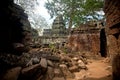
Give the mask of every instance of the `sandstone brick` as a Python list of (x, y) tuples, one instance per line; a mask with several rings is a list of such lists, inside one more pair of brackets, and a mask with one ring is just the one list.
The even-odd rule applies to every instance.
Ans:
[(69, 68), (70, 72), (73, 72), (71, 73), (75, 72), (79, 72), (79, 70), (78, 66), (73, 66)]
[(54, 65), (52, 61), (48, 60), (47, 61), (48, 66), (54, 67)]
[(72, 73), (71, 73), (65, 64), (60, 64), (59, 66), (63, 74), (66, 78), (74, 78), (76, 76)]
[(40, 64), (41, 66), (42, 67), (46, 69), (47, 67), (47, 60), (45, 58), (41, 58)]
[(40, 69), (41, 65), (40, 64), (36, 64), (31, 66), (30, 66), (22, 69), (21, 73), (23, 74), (21, 75), (29, 75), (30, 76), (34, 74), (39, 67)]
[(52, 79), (55, 80), (67, 80), (63, 77), (59, 78), (60, 77), (56, 77)]
[(55, 68), (54, 71), (55, 77), (63, 77), (64, 76), (61, 71), (60, 69)]

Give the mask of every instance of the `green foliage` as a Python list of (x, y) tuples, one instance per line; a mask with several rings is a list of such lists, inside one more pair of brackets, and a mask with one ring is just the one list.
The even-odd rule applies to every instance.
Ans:
[(62, 49), (65, 54), (67, 54), (68, 53), (67, 48), (63, 47), (63, 49)]
[(49, 43), (49, 48), (53, 50), (55, 49), (55, 45), (51, 43), (50, 45)]
[(102, 11), (103, 7), (103, 0), (86, 0), (86, 1), (83, 5), (84, 10), (82, 12), (85, 16), (88, 15), (86, 16), (91, 16), (95, 19), (96, 19), (95, 15), (98, 16), (101, 14), (97, 14), (97, 11)]
[(85, 23), (87, 21), (88, 17), (89, 16), (90, 16), (94, 19), (98, 19), (100, 15), (96, 12), (98, 11), (102, 11), (103, 4), (103, 0), (53, 0), (51, 1), (47, 0), (46, 5), (45, 3), (45, 7), (49, 10), (48, 11), (50, 14), (52, 19), (55, 15), (56, 17), (58, 14), (62, 14), (67, 24), (68, 23), (70, 28), (71, 27), (73, 26), (71, 25), (76, 25), (76, 26), (82, 23)]

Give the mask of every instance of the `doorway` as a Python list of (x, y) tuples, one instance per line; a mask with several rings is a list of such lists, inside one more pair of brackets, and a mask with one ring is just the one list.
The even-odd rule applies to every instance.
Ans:
[(101, 29), (100, 34), (100, 53), (102, 57), (107, 57), (107, 42), (106, 38), (105, 29)]

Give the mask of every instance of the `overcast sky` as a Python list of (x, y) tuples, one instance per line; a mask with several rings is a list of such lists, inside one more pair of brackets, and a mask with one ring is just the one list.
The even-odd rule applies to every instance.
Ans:
[(52, 23), (53, 19), (50, 19), (50, 17), (49, 12), (48, 14), (46, 7), (45, 9), (44, 5), (47, 0), (38, 0), (39, 4), (40, 5), (36, 7), (36, 13), (39, 14), (47, 20), (49, 24)]

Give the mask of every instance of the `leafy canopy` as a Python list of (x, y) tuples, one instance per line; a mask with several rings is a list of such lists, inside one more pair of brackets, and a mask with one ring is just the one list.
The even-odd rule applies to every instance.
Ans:
[(88, 19), (89, 16), (93, 19), (97, 20), (104, 15), (98, 14), (99, 11), (102, 11), (103, 5), (103, 0), (47, 0), (46, 4), (45, 2), (45, 7), (46, 7), (52, 19), (55, 15), (56, 17), (57, 15), (62, 14), (64, 19), (65, 19), (66, 23), (68, 23), (70, 28), (71, 27), (73, 26), (71, 25), (78, 25), (82, 23), (85, 23)]

